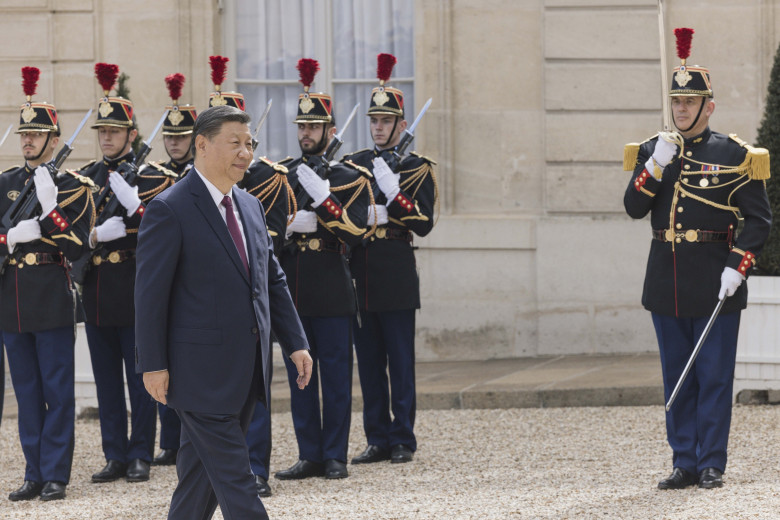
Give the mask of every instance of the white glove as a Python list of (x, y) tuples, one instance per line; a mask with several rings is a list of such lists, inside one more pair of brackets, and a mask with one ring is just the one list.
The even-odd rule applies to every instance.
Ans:
[[(298, 210), (295, 215), (294, 220), (287, 225), (286, 235), (287, 239), (293, 233), (311, 233), (317, 231), (317, 216), (315, 212), (306, 210)], [(288, 216), (288, 220), (293, 216)]]
[(385, 195), (388, 201), (391, 202), (397, 196), (400, 191), (399, 183), (400, 181), (400, 175), (393, 172), (381, 157), (378, 157), (373, 160), (373, 174), (380, 189)]
[(110, 218), (104, 223), (96, 227), (90, 235), (90, 246), (94, 248), (99, 243), (103, 243), (112, 241), (127, 236), (126, 227), (121, 216), (115, 216)]
[(725, 267), (721, 275), (721, 285), (718, 297), (719, 301), (725, 297), (729, 297), (733, 295), (739, 287), (745, 278), (744, 276), (734, 269), (729, 267)]
[(376, 218), (376, 225), (383, 225), (388, 223), (388, 212), (386, 206), (382, 205), (376, 205), (372, 204), (368, 206), (368, 225), (372, 227), (375, 223)]
[(17, 225), (9, 229), (6, 235), (9, 252), (13, 252), (16, 244), (30, 242), (42, 238), (40, 224), (37, 218), (32, 219), (20, 221)]
[(297, 175), (302, 186), (312, 199), (312, 206), (316, 208), (326, 200), (330, 194), (330, 186), (329, 181), (321, 178), (306, 164), (300, 164), (297, 169)]
[(109, 178), (109, 182), (111, 189), (119, 201), (126, 210), (128, 216), (132, 216), (138, 209), (141, 204), (141, 200), (138, 196), (138, 186), (131, 187), (118, 172), (111, 172)]
[(42, 214), (40, 218), (42, 220), (57, 207), (57, 200), (58, 190), (52, 178), (50, 171), (46, 166), (41, 165), (36, 168), (34, 176), (34, 180), (37, 198), (42, 208)]
[(672, 160), (677, 154), (677, 145), (673, 142), (668, 141), (663, 136), (662, 132), (656, 142), (655, 148), (652, 157), (656, 164), (663, 170)]

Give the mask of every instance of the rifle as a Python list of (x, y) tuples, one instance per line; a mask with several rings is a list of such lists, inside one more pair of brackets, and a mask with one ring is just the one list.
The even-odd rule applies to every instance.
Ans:
[[(116, 170), (130, 186), (135, 186), (138, 181), (139, 168), (148, 156), (152, 149), (150, 145), (162, 126), (167, 116), (167, 110), (161, 118), (147, 140), (143, 142), (141, 147), (132, 164), (127, 162), (121, 164)], [(94, 202), (95, 209), (99, 209), (105, 201), (105, 206), (98, 216), (96, 225), (100, 225), (106, 222), (110, 218), (118, 214), (121, 209), (121, 205), (116, 197), (111, 198), (107, 203), (106, 200), (111, 192), (110, 185), (107, 183), (98, 194)]]
[[(357, 103), (353, 108), (343, 127), (340, 132), (336, 134), (329, 144), (323, 155), (311, 156), (306, 160), (307, 165), (319, 176), (322, 177), (321, 173), (329, 164), (344, 142), (342, 137), (355, 115), (360, 103)], [(303, 196), (298, 205), (302, 208), (306, 206), (310, 200), (308, 193), (304, 191)]]
[(406, 151), (414, 139), (414, 133), (416, 128), (432, 102), (432, 98), (429, 98), (410, 127), (404, 131), (398, 145), (395, 148), (390, 154), (383, 153), (382, 156), (386, 161), (391, 170), (395, 171)]
[[(40, 206), (35, 191), (35, 184), (31, 178), (20, 192), (16, 199), (2, 217), (2, 224), (7, 230), (13, 227), (23, 220), (27, 220), (34, 217), (40, 210)], [(92, 109), (90, 109), (75, 130), (69, 139), (65, 143), (53, 160), (44, 164), (54, 179), (58, 170), (62, 165), (73, 150), (72, 144), (88, 120), (92, 113)]]

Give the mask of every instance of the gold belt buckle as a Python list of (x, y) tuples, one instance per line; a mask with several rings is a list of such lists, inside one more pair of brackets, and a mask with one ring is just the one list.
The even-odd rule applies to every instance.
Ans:
[(313, 238), (308, 241), (308, 246), (311, 250), (316, 251), (320, 251), (321, 246), (322, 244), (321, 239), (315, 238)]
[(108, 255), (108, 259), (110, 263), (119, 263), (120, 261), (120, 256), (118, 252), (117, 251), (113, 251)]
[(97, 255), (92, 258), (92, 263), (96, 266), (102, 265), (101, 264), (103, 260), (101, 256)]
[(665, 240), (668, 242), (673, 242), (675, 238), (675, 234), (673, 230), (668, 228), (665, 232)]
[(379, 227), (378, 229), (377, 227), (376, 234), (377, 238), (381, 239), (385, 239), (387, 236), (387, 228), (383, 227)]
[(36, 265), (37, 261), (37, 257), (35, 253), (27, 253), (24, 258), (24, 262), (28, 265)]
[(697, 242), (699, 237), (699, 234), (697, 230), (687, 230), (685, 233), (685, 237), (686, 241), (691, 242)]

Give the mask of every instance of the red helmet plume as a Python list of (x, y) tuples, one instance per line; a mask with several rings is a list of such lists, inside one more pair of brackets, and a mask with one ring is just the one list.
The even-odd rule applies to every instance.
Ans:
[(114, 85), (119, 74), (119, 68), (116, 64), (102, 63), (97, 63), (95, 66), (95, 71), (97, 79), (103, 89), (106, 96), (107, 96)]
[(211, 77), (217, 91), (224, 81), (226, 76), (228, 58), (217, 55), (209, 57), (210, 65), (212, 70)]
[(694, 30), (690, 28), (677, 28), (673, 31), (676, 37), (677, 54), (680, 59), (684, 62), (690, 55), (691, 46)]
[(397, 61), (396, 57), (391, 54), (385, 53), (380, 53), (377, 57), (377, 77), (380, 81), (380, 85), (384, 85), (385, 82), (389, 80), (393, 69)]
[(21, 68), (23, 81), (22, 83), (23, 90), (29, 102), (32, 96), (36, 94), (37, 84), (40, 74), (40, 68), (27, 66)]
[(183, 74), (179, 73), (175, 73), (165, 77), (165, 81), (170, 95), (175, 105), (181, 96), (184, 83), (186, 78)]
[(299, 73), (300, 82), (304, 85), (304, 91), (307, 92), (313, 82), (314, 78), (320, 67), (317, 60), (304, 58), (298, 61), (297, 66)]

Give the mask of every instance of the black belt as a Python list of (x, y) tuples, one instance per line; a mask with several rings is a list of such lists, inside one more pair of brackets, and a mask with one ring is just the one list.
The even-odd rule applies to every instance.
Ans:
[(30, 252), (18, 258), (14, 257), (9, 259), (9, 265), (16, 265), (20, 268), (22, 268), (26, 265), (41, 265), (52, 264), (63, 265), (63, 258), (61, 254), (36, 253)]
[(96, 255), (91, 258), (92, 264), (98, 266), (105, 262), (114, 263), (112, 264), (121, 263), (135, 257), (135, 252), (134, 248), (129, 250), (118, 250)]
[(695, 230), (673, 230), (667, 229), (665, 230), (653, 230), (652, 235), (654, 239), (665, 242), (670, 242), (675, 241), (679, 243), (683, 241), (690, 242), (730, 242), (733, 234), (729, 231), (724, 232)]
[(400, 240), (412, 242), (412, 233), (407, 230), (401, 230), (393, 228), (383, 227), (381, 226), (376, 229), (374, 236), (379, 239)]
[(327, 240), (319, 238), (311, 238), (307, 239), (300, 239), (295, 241), (298, 250), (302, 252), (308, 250), (319, 252), (330, 252), (342, 254), (346, 254), (346, 245), (338, 240)]

